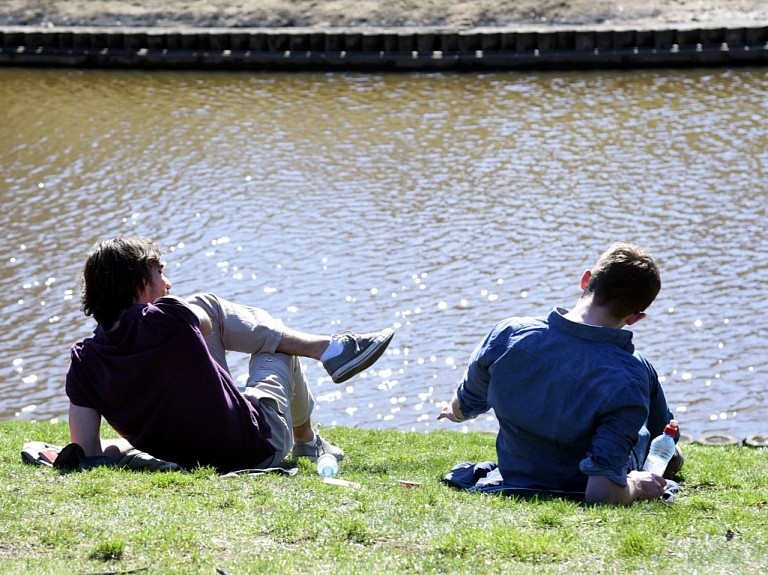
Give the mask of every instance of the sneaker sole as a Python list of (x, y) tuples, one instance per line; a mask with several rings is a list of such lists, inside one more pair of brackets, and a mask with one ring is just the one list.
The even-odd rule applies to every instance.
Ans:
[(336, 383), (342, 383), (359, 373), (374, 363), (384, 353), (388, 346), (394, 335), (394, 330), (388, 328), (383, 330), (383, 334), (359, 356), (339, 368), (331, 374), (332, 380)]

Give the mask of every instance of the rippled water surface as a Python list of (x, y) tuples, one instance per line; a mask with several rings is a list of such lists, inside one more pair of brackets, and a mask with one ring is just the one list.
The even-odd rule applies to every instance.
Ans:
[[(554, 305), (570, 306), (577, 300), (579, 276), (614, 239), (650, 246), (662, 269), (663, 289), (645, 321), (635, 326), (635, 344), (654, 362), (685, 433), (723, 432), (741, 436), (768, 430), (766, 316), (768, 285), (768, 150), (768, 70), (762, 69), (531, 74), (443, 75), (157, 73), (0, 69), (0, 185), (3, 239), (0, 265), (3, 329), (0, 333), (0, 419), (43, 419), (65, 417), (68, 404), (63, 388), (69, 344), (90, 334), (94, 323), (79, 312), (77, 274), (94, 241), (126, 232), (156, 237), (166, 249), (173, 294), (185, 295), (204, 290), (267, 309), (293, 327), (321, 333), (394, 327), (398, 330), (389, 352), (367, 373), (337, 387), (314, 361), (305, 363), (319, 405), (316, 417), (322, 424), (425, 430), (454, 426), (433, 419), (450, 396), (473, 348), (497, 320), (510, 315), (546, 314)], [(496, 430), (491, 414), (468, 424), (469, 429)], [(235, 376), (245, 373), (246, 361), (232, 360)]]

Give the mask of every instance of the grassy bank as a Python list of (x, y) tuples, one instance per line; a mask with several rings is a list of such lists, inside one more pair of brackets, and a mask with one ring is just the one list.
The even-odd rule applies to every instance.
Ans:
[[(764, 573), (768, 568), (768, 451), (752, 448), (687, 446), (682, 491), (671, 506), (660, 502), (641, 502), (627, 508), (591, 506), (562, 501), (528, 501), (463, 493), (444, 486), (437, 481), (457, 462), (495, 459), (492, 435), (449, 432), (425, 434), (334, 428), (323, 433), (346, 450), (340, 477), (359, 485), (341, 486), (324, 484), (311, 465), (302, 460), (298, 476), (254, 476), (222, 477), (210, 472), (151, 474), (104, 468), (78, 474), (21, 464), (20, 451), (24, 441), (44, 441), (64, 445), (68, 436), (66, 424), (0, 422), (0, 573), (207, 573), (470, 573)], [(422, 483), (419, 487), (405, 488), (397, 481), (403, 479)]]

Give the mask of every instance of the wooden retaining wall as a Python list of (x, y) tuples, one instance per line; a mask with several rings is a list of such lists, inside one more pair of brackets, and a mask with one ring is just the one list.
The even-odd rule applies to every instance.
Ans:
[(50, 28), (12, 27), (0, 28), (0, 65), (164, 69), (287, 70), (378, 70), (382, 71), (583, 69), (604, 68), (768, 65), (768, 26), (761, 26), (734, 28), (620, 29), (497, 29), (444, 30), (424, 29), (328, 29), (184, 28)]

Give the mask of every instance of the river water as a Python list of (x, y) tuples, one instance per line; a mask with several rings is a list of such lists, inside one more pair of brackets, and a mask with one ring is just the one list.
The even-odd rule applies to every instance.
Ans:
[[(0, 333), (0, 419), (46, 420), (66, 417), (68, 403), (62, 387), (71, 343), (92, 333), (94, 322), (79, 311), (77, 276), (89, 248), (100, 238), (136, 233), (156, 238), (167, 250), (167, 270), (178, 296), (204, 291), (265, 308), (294, 328), (321, 333), (394, 327), (397, 333), (388, 353), (369, 372), (337, 387), (314, 361), (304, 362), (317, 400), (316, 418), (321, 424), (424, 431), (443, 428), (495, 431), (492, 413), (462, 426), (434, 420), (461, 375), (471, 350), (496, 322), (505, 316), (546, 314), (554, 305), (571, 306), (578, 297), (579, 276), (613, 240), (626, 240), (650, 247), (662, 270), (663, 289), (645, 320), (633, 327), (636, 346), (655, 364), (683, 432), (745, 435), (768, 431), (766, 315), (768, 284), (768, 123), (768, 69), (553, 73), (433, 74), (280, 74), (0, 69), (0, 186), (3, 236), (0, 272), (4, 329)], [(231, 360), (235, 377), (245, 373), (245, 359)]]

